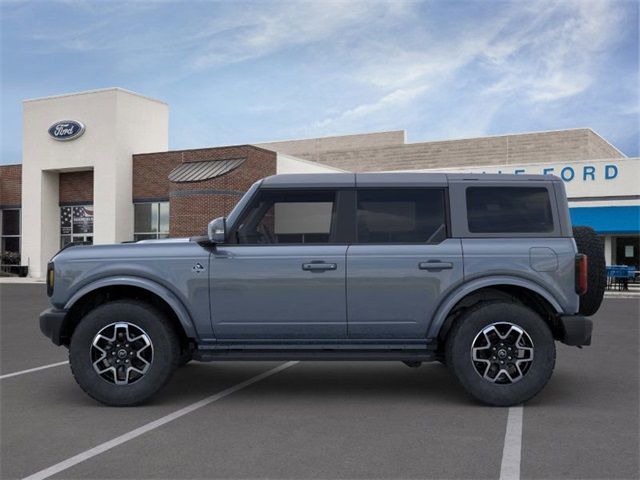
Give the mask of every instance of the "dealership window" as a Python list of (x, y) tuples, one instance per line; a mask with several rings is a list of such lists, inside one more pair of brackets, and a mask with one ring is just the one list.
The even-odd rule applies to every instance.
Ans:
[(357, 243), (438, 243), (446, 239), (446, 223), (444, 189), (382, 189), (360, 190), (357, 194)]
[(21, 228), (20, 209), (4, 209), (0, 211), (0, 223), (1, 227), (0, 234), (0, 253), (1, 255), (0, 264), (7, 265), (16, 265), (20, 264), (20, 242)]
[(541, 187), (469, 187), (466, 191), (466, 200), (469, 231), (473, 233), (540, 233), (553, 231), (554, 225), (548, 189)]
[(82, 206), (66, 206), (60, 207), (60, 244), (61, 248), (72, 242), (78, 242), (93, 243), (93, 231), (94, 213), (92, 204)]
[(258, 197), (247, 211), (240, 223), (236, 235), (237, 242), (241, 244), (296, 244), (333, 243), (335, 228), (335, 191), (305, 192), (290, 191), (284, 192), (265, 192), (260, 193)]
[(134, 241), (150, 239), (168, 238), (169, 234), (169, 202), (150, 202), (148, 203), (138, 203), (134, 204)]

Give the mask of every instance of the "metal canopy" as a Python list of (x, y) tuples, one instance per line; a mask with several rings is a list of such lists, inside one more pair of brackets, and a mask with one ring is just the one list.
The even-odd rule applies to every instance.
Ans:
[(238, 158), (236, 159), (218, 160), (191, 162), (183, 163), (171, 171), (168, 176), (169, 180), (176, 183), (201, 181), (221, 176), (237, 168), (245, 162), (246, 158)]

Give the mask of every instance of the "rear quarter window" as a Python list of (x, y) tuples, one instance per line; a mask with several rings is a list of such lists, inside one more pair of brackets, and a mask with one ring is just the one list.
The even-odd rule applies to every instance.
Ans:
[(467, 187), (466, 192), (467, 219), (469, 232), (474, 233), (547, 233), (554, 231), (554, 224), (548, 189), (543, 187)]

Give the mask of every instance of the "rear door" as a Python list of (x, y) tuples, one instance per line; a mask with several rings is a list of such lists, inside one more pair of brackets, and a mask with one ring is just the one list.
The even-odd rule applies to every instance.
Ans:
[(448, 237), (446, 182), (442, 186), (399, 188), (395, 187), (382, 187), (358, 188), (356, 192), (357, 226), (354, 244), (349, 247), (347, 255), (347, 298), (349, 339), (416, 339), (425, 338), (430, 319), (443, 295), (463, 278), (463, 268), (461, 240)]

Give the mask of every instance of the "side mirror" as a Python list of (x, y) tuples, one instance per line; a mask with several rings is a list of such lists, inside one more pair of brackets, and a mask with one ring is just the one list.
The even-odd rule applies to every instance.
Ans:
[(226, 237), (226, 217), (220, 217), (211, 221), (208, 225), (208, 233), (209, 241), (214, 244), (218, 244), (225, 243)]

